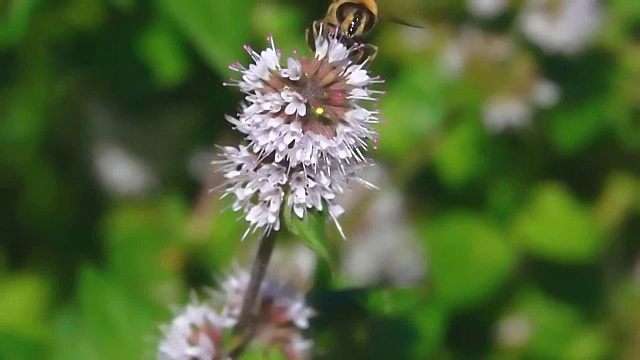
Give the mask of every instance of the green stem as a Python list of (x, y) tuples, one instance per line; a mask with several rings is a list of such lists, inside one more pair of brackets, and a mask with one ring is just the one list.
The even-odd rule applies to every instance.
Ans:
[(253, 338), (255, 327), (255, 320), (259, 314), (261, 302), (259, 298), (259, 291), (266, 273), (267, 268), (275, 246), (277, 231), (271, 231), (264, 235), (260, 242), (256, 257), (251, 270), (250, 280), (245, 293), (238, 321), (233, 330), (234, 335), (240, 337), (239, 343), (229, 353), (230, 359), (236, 359), (244, 350)]

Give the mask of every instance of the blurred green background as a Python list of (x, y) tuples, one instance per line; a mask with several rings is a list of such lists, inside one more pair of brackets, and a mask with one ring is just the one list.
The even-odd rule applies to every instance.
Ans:
[[(412, 17), (427, 20), (423, 30), (383, 22), (370, 39), (381, 48), (372, 71), (386, 79), (381, 107), (388, 124), (380, 126), (381, 139), (373, 156), (379, 164), (375, 182), (383, 189), (353, 198), (342, 221), (349, 238), (345, 243), (334, 235), (336, 247), (343, 247), (342, 269), (332, 279), (322, 265), (302, 282), (311, 289), (310, 301), (319, 312), (308, 335), (316, 341), (314, 359), (640, 359), (640, 3), (634, 0), (607, 0), (567, 22), (572, 26), (526, 29), (525, 22), (532, 14), (527, 1), (404, 1)], [(0, 11), (0, 359), (153, 359), (160, 334), (157, 325), (171, 320), (170, 306), (185, 303), (190, 289), (214, 284), (212, 274), (223, 275), (235, 263), (247, 265), (256, 239), (239, 242), (245, 225), (208, 191), (217, 181), (208, 167), (216, 144), (228, 145), (240, 140), (223, 117), (235, 113), (242, 94), (220, 84), (233, 74), (226, 67), (233, 61), (250, 62), (241, 45), (262, 49), (270, 32), (285, 55), (304, 47), (304, 27), (325, 12), (326, 1), (108, 0), (1, 0)], [(371, 221), (391, 230), (375, 240), (365, 230)], [(535, 32), (552, 31), (540, 41)], [(398, 280), (398, 272), (412, 275)]]

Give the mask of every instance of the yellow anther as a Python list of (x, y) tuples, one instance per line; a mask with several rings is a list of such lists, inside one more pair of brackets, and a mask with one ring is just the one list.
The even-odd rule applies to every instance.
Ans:
[(315, 108), (315, 111), (316, 115), (321, 115), (325, 112), (324, 108), (320, 107), (316, 107), (318, 108)]

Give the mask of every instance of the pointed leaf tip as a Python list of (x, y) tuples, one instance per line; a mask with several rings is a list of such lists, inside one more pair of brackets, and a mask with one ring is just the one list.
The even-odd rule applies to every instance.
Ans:
[(327, 215), (326, 206), (324, 211), (311, 210), (307, 209), (302, 218), (294, 214), (291, 207), (285, 207), (283, 218), (285, 226), (289, 232), (299, 237), (299, 239), (319, 256), (327, 262), (332, 273), (335, 271), (336, 257), (329, 246), (325, 230), (325, 223)]

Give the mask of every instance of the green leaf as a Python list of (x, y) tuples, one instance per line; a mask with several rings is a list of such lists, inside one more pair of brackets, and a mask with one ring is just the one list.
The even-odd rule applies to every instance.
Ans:
[[(516, 294), (515, 300), (506, 316), (512, 319), (517, 319), (526, 326), (527, 335), (517, 347), (522, 347), (527, 359), (567, 359), (561, 355), (569, 350), (566, 346), (570, 343), (584, 323), (578, 308), (559, 301), (544, 294), (536, 289), (527, 288)], [(516, 344), (502, 344), (506, 350)], [(592, 356), (584, 359), (594, 359)]]
[[(308, 50), (300, 53), (305, 55), (309, 53), (304, 34), (305, 27), (309, 25), (306, 20), (301, 8), (297, 6), (292, 2), (259, 1), (254, 8), (252, 15), (259, 14), (258, 16), (253, 16), (256, 34), (272, 34), (277, 44), (278, 48), (282, 50), (283, 56), (290, 53), (294, 50)], [(292, 29), (299, 29), (299, 31), (292, 31)]]
[(42, 359), (45, 354), (45, 343), (40, 341), (35, 341), (29, 337), (25, 337), (9, 332), (0, 331), (0, 359), (26, 360), (35, 359)]
[(375, 360), (382, 359), (421, 359), (440, 358), (434, 354), (445, 339), (447, 316), (444, 306), (433, 297), (425, 287), (420, 286), (415, 288), (353, 288), (336, 291), (316, 292), (310, 296), (311, 306), (319, 313), (313, 325), (315, 349), (322, 349), (324, 359), (343, 359), (358, 358)]
[(35, 338), (44, 338), (48, 333), (48, 326), (45, 322), (46, 315), (50, 300), (50, 287), (44, 278), (31, 274), (21, 274), (5, 277), (7, 278), (0, 278), (0, 303), (0, 330), (10, 330), (13, 334)]
[(234, 61), (238, 61), (244, 52), (241, 47), (249, 41), (251, 32), (250, 13), (255, 1), (249, 0), (234, 1), (202, 0), (179, 1), (171, 0), (159, 1), (163, 9), (172, 17), (188, 39), (194, 44), (211, 66), (223, 74), (227, 72), (228, 65)]
[(483, 301), (495, 293), (511, 274), (517, 264), (517, 254), (506, 242), (500, 230), (480, 215), (466, 212), (452, 212), (438, 218), (426, 224), (425, 229), (425, 237), (428, 243), (431, 260), (431, 278), (435, 295), (451, 308), (468, 307)]
[(486, 133), (479, 122), (468, 118), (466, 122), (459, 124), (448, 133), (434, 154), (434, 164), (439, 175), (446, 184), (453, 187), (458, 187), (466, 184), (475, 179), (487, 169), (489, 157), (486, 155), (492, 150), (491, 145), (487, 140)]
[(422, 288), (415, 288), (411, 289), (384, 289), (371, 292), (367, 300), (368, 309), (376, 314), (394, 318), (407, 319), (414, 331), (414, 335), (417, 340), (412, 341), (410, 351), (416, 359), (427, 358), (442, 344), (446, 334), (447, 313), (444, 307)]
[(564, 345), (565, 351), (562, 358), (568, 360), (593, 359), (603, 359), (612, 358), (613, 354), (610, 351), (615, 348), (611, 343), (610, 337), (606, 329), (601, 326), (592, 326), (588, 327), (583, 327), (565, 347)]
[(631, 276), (612, 287), (611, 297), (609, 297), (611, 305), (611, 310), (609, 310), (611, 321), (617, 323), (621, 324), (625, 327), (631, 329), (640, 329), (640, 293), (638, 290), (638, 286), (637, 277)]
[(34, 0), (9, 0), (3, 2), (0, 6), (0, 48), (17, 43), (27, 31), (39, 2)]
[(599, 198), (594, 207), (594, 216), (601, 228), (605, 231), (612, 233), (620, 228), (632, 214), (634, 207), (640, 205), (640, 180), (625, 172), (615, 172), (608, 176), (604, 184)]
[(255, 348), (250, 348), (244, 352), (243, 351), (242, 358), (244, 360), (286, 360), (290, 359), (283, 354), (281, 350), (275, 347), (266, 350), (263, 348), (253, 347)]
[(161, 319), (160, 312), (151, 304), (139, 298), (127, 291), (114, 279), (91, 268), (86, 267), (80, 274), (79, 284), (78, 305), (73, 312), (63, 313), (59, 324), (56, 345), (52, 359), (142, 359), (154, 351), (160, 333), (157, 327), (157, 321)]
[(187, 210), (182, 199), (168, 196), (161, 201), (135, 204), (125, 202), (111, 209), (103, 221), (101, 228), (105, 239), (108, 256), (108, 271), (121, 283), (139, 295), (163, 304), (177, 301), (182, 290), (180, 278), (184, 265), (185, 254), (180, 244), (184, 239), (184, 232)]
[(384, 116), (390, 123), (378, 127), (380, 134), (380, 153), (384, 156), (395, 159), (404, 159), (408, 153), (428, 155), (431, 150), (432, 146), (425, 146), (425, 142), (439, 127), (445, 119), (445, 99), (442, 93), (443, 83), (442, 77), (436, 66), (431, 66), (423, 63), (418, 66), (403, 68), (397, 78), (386, 87), (387, 92), (381, 103)]
[(518, 214), (514, 223), (514, 235), (519, 244), (531, 253), (549, 260), (567, 263), (577, 263), (593, 261), (600, 255), (605, 243), (594, 218), (587, 208), (579, 203), (564, 186), (556, 183), (547, 183), (539, 187), (534, 193), (531, 203)]
[(303, 218), (300, 218), (292, 212), (292, 207), (285, 207), (284, 216), (284, 223), (288, 231), (299, 237), (302, 242), (327, 262), (332, 271), (335, 269), (335, 256), (332, 252), (328, 243), (325, 228), (325, 223), (327, 216), (326, 206), (324, 211), (307, 210)]
[(73, 0), (67, 2), (68, 6), (64, 9), (64, 20), (67, 25), (74, 29), (80, 30), (91, 31), (96, 30), (99, 26), (103, 24), (108, 14), (108, 8), (104, 2), (99, 0)]
[(605, 113), (606, 99), (593, 99), (572, 107), (567, 106), (559, 107), (551, 112), (551, 116), (549, 120), (550, 131), (550, 135), (553, 140), (556, 147), (561, 154), (572, 155), (582, 150), (593, 142), (598, 136), (602, 134), (603, 130), (608, 124), (605, 118)]
[(55, 325), (53, 329), (53, 340), (49, 358), (52, 360), (71, 360), (94, 359), (100, 359), (99, 351), (87, 332), (81, 318), (79, 309), (77, 307), (67, 306), (57, 310)]
[(146, 63), (156, 83), (163, 88), (170, 88), (181, 84), (189, 74), (190, 69), (190, 65), (182, 43), (182, 39), (167, 22), (160, 19), (156, 21), (146, 28), (138, 40), (136, 46), (138, 54)]

